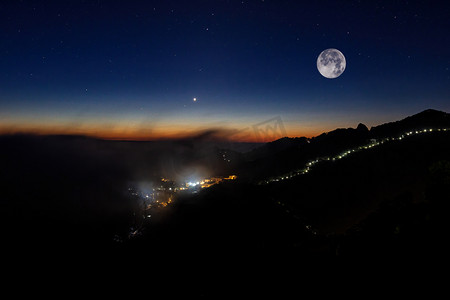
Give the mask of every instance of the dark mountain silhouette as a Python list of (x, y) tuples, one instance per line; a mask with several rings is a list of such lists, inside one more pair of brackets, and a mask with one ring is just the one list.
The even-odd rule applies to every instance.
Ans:
[(408, 131), (428, 129), (435, 128), (450, 128), (450, 114), (445, 112), (429, 109), (422, 112), (406, 118), (402, 120), (388, 123), (377, 126), (371, 128), (370, 133), (373, 138), (388, 136), (393, 136), (398, 135), (404, 133)]
[(298, 138), (284, 138), (268, 143), (245, 154), (242, 157), (240, 165), (236, 166), (236, 173), (242, 174), (241, 176), (250, 180), (256, 180), (288, 172), (302, 167), (309, 161), (318, 157), (336, 154), (349, 148), (364, 144), (370, 137), (370, 133), (365, 125), (359, 124), (357, 128), (337, 129), (333, 131), (311, 138), (302, 137)]
[(450, 114), (443, 112), (429, 109), (422, 112), (399, 121), (388, 123), (373, 127), (369, 131), (366, 125), (361, 123), (355, 128), (340, 128), (320, 135), (316, 137), (310, 138), (303, 137), (299, 138), (283, 138), (263, 145), (243, 155), (241, 161), (240, 165), (236, 166), (236, 172), (242, 174), (243, 177), (253, 180), (270, 177), (272, 175), (282, 174), (302, 167), (309, 161), (324, 156), (332, 156), (338, 154), (343, 151), (366, 144), (372, 139), (379, 139), (385, 137), (396, 137), (406, 132), (411, 131), (435, 128), (450, 128)]

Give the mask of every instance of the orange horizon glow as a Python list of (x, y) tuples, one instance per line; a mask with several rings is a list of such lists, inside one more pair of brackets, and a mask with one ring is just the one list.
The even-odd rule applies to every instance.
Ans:
[(260, 118), (236, 119), (230, 119), (226, 121), (216, 121), (212, 119), (195, 119), (191, 118), (155, 120), (141, 120), (137, 118), (105, 118), (101, 117), (79, 120), (81, 119), (58, 118), (46, 116), (35, 118), (23, 116), (19, 117), (0, 120), (0, 135), (24, 134), (39, 135), (71, 135), (84, 136), (107, 140), (146, 141), (187, 139), (200, 136), (207, 140), (262, 143), (269, 142), (285, 137), (304, 137), (311, 138), (338, 128), (356, 128), (357, 121), (333, 119), (328, 118), (326, 122), (322, 121), (325, 117), (296, 116), (287, 118), (264, 116)]
[[(0, 126), (0, 135), (64, 135), (83, 136), (107, 140), (130, 141), (146, 141), (169, 140), (185, 139), (202, 135), (206, 135), (210, 140), (223, 140), (235, 142), (269, 142), (284, 137), (281, 135), (276, 136), (274, 140), (263, 136), (257, 137), (250, 127), (243, 133), (238, 130), (211, 128), (186, 128), (182, 129), (176, 128), (152, 129), (146, 130), (115, 127), (113, 128), (97, 128), (91, 127), (75, 128), (44, 126)], [(316, 130), (312, 130), (308, 132), (304, 131), (295, 131), (286, 129), (286, 137), (305, 137), (310, 138), (323, 133)]]

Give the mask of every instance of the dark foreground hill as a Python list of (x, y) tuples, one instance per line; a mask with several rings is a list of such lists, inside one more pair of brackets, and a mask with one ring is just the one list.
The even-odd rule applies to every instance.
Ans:
[(444, 209), (450, 199), (450, 133), (437, 133), (426, 136), (417, 136), (407, 140), (397, 141), (356, 154), (338, 162), (323, 163), (309, 173), (293, 179), (267, 185), (254, 185), (246, 183), (221, 185), (205, 191), (196, 196), (180, 199), (171, 208), (168, 218), (160, 223), (154, 223), (147, 228), (148, 232), (139, 240), (133, 241), (130, 245), (138, 248), (163, 249), (174, 247), (178, 249), (196, 249), (210, 253), (232, 253), (246, 249), (295, 249), (297, 254), (335, 256), (384, 256), (415, 255), (422, 257), (439, 253), (447, 225)]

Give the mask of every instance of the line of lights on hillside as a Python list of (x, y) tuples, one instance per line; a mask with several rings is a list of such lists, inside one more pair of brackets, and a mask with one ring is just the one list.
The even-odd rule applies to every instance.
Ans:
[(306, 163), (305, 167), (301, 169), (273, 178), (259, 182), (259, 184), (269, 184), (273, 182), (277, 182), (295, 177), (296, 176), (307, 174), (311, 169), (315, 165), (320, 162), (329, 161), (334, 161), (342, 159), (353, 153), (373, 148), (380, 145), (390, 141), (399, 141), (405, 139), (406, 137), (418, 134), (436, 132), (446, 131), (450, 131), (450, 128), (441, 128), (437, 129), (431, 129), (415, 130), (407, 132), (397, 137), (391, 138), (385, 138), (378, 140), (372, 138), (370, 143), (359, 147), (342, 152), (341, 153), (331, 157), (320, 157), (310, 161)]

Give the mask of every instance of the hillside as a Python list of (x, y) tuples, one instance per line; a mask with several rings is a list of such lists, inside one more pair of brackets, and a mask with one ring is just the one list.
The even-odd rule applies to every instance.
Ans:
[(266, 144), (243, 155), (239, 165), (235, 165), (235, 172), (250, 180), (258, 180), (280, 174), (288, 173), (290, 171), (304, 167), (307, 162), (325, 156), (333, 156), (349, 149), (364, 145), (373, 139), (394, 138), (411, 131), (436, 128), (450, 128), (450, 114), (443, 112), (429, 109), (422, 112), (399, 121), (388, 123), (373, 127), (369, 130), (365, 125), (360, 123), (356, 128), (340, 128), (309, 139), (304, 137), (298, 138), (283, 138)]
[(142, 238), (131, 243), (132, 247), (155, 249), (178, 248), (200, 249), (207, 252), (225, 253), (248, 249), (295, 249), (297, 254), (334, 256), (339, 255), (383, 255), (430, 254), (439, 242), (447, 223), (442, 215), (443, 209), (450, 200), (448, 181), (443, 180), (440, 174), (450, 174), (450, 143), (450, 132), (412, 137), (408, 140), (397, 141), (350, 156), (340, 161), (321, 164), (307, 174), (295, 178), (266, 185), (255, 185), (244, 182), (220, 185), (194, 196), (188, 196), (175, 203), (164, 220), (151, 224)]

